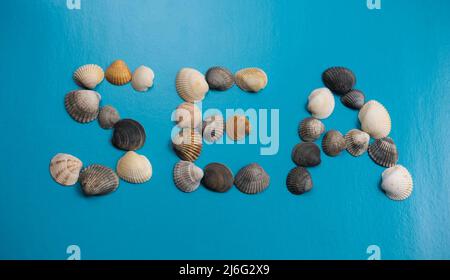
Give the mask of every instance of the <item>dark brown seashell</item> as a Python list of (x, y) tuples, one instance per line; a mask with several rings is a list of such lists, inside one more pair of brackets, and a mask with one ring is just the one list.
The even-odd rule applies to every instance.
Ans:
[(172, 141), (172, 145), (174, 150), (178, 157), (184, 161), (188, 161), (193, 162), (198, 159), (201, 153), (203, 144), (202, 140), (202, 136), (200, 134), (197, 130), (190, 128), (185, 128), (173, 137)]
[(342, 151), (346, 149), (346, 142), (344, 137), (339, 131), (333, 130), (329, 130), (325, 135), (322, 141), (322, 148), (325, 154), (326, 154), (333, 157), (339, 155)]
[(109, 129), (113, 128), (116, 123), (120, 120), (120, 116), (117, 110), (113, 107), (109, 105), (106, 105), (100, 109), (100, 112), (98, 116), (98, 121), (100, 126), (104, 129)]
[(107, 194), (114, 191), (118, 188), (119, 184), (119, 178), (115, 172), (111, 169), (107, 167), (100, 165), (94, 164), (82, 170), (79, 179), (82, 189), (85, 195), (89, 196), (102, 195)]
[(303, 167), (294, 167), (289, 173), (286, 180), (287, 189), (293, 194), (298, 195), (300, 195), (311, 190), (313, 186), (313, 184), (311, 176), (307, 169)]
[(351, 109), (355, 109), (358, 110), (362, 108), (365, 102), (365, 98), (364, 93), (358, 90), (351, 90), (350, 92), (341, 97), (341, 102), (347, 107)]
[(234, 183), (239, 190), (244, 193), (249, 194), (255, 194), (263, 192), (270, 184), (270, 177), (258, 163), (254, 163), (246, 166), (241, 169), (237, 174), (235, 178)]
[(322, 79), (326, 87), (330, 89), (333, 92), (340, 95), (344, 95), (351, 91), (354, 87), (356, 83), (356, 77), (350, 69), (343, 67), (333, 67), (326, 70), (322, 75)]
[(230, 88), (234, 85), (234, 75), (227, 69), (223, 67), (212, 67), (206, 72), (205, 77), (210, 89), (220, 91), (224, 91)]
[(315, 118), (310, 117), (301, 121), (298, 128), (298, 132), (299, 136), (303, 141), (308, 142), (312, 142), (318, 139), (324, 133), (325, 129), (325, 127), (323, 123), (319, 120)]
[(387, 137), (386, 138), (378, 139), (373, 142), (369, 147), (368, 151), (370, 156), (375, 163), (384, 167), (391, 167), (395, 166), (398, 161), (398, 153), (397, 148), (394, 142), (391, 138)]
[(321, 162), (320, 148), (314, 143), (306, 142), (303, 143), (300, 143), (295, 146), (293, 150), (291, 155), (293, 162), (299, 166), (308, 167), (313, 167), (319, 165)]
[(203, 185), (210, 190), (217, 192), (223, 193), (228, 191), (233, 185), (234, 178), (232, 173), (228, 167), (220, 163), (210, 163), (204, 168), (203, 173), (204, 171), (204, 176), (202, 180)]
[(146, 139), (146, 135), (144, 127), (136, 121), (131, 119), (124, 119), (117, 122), (114, 126), (114, 130), (112, 140), (113, 145), (119, 149), (128, 151), (132, 151), (136, 150), (140, 148), (144, 145)]

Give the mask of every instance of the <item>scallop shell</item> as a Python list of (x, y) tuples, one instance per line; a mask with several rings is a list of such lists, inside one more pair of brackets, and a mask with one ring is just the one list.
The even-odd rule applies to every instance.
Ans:
[(189, 161), (193, 162), (193, 161), (197, 160), (200, 155), (202, 148), (202, 138), (200, 134), (194, 129), (184, 129), (178, 133), (173, 139), (173, 147), (177, 156), (181, 159), (185, 161)]
[(202, 181), (203, 185), (210, 190), (217, 192), (223, 193), (228, 191), (233, 185), (234, 180), (233, 175), (230, 169), (226, 166), (220, 163), (211, 163), (204, 167), (203, 171), (204, 175)]
[(319, 138), (323, 134), (325, 130), (325, 126), (324, 125), (320, 120), (311, 117), (305, 119), (301, 121), (298, 128), (298, 132), (299, 136), (303, 141), (308, 142), (313, 142)]
[(303, 142), (296, 145), (292, 151), (291, 157), (294, 163), (298, 165), (298, 166), (309, 167), (313, 167), (318, 165), (321, 163), (321, 159), (320, 148), (314, 143), (307, 142)]
[(233, 86), (234, 84), (234, 77), (232, 73), (227, 69), (223, 67), (212, 67), (206, 72), (205, 77), (210, 89), (212, 90), (223, 91), (227, 90)]
[(252, 163), (242, 168), (237, 174), (235, 178), (234, 183), (239, 190), (244, 193), (249, 194), (255, 194), (263, 192), (270, 184), (270, 178), (269, 176), (260, 165), (256, 163)]
[(412, 193), (413, 189), (413, 180), (411, 175), (409, 171), (404, 167), (400, 165), (396, 165), (392, 167), (385, 170), (382, 174), (382, 178), (381, 187), (382, 189), (390, 199), (398, 201), (407, 199)]
[(119, 149), (129, 151), (136, 150), (140, 148), (144, 145), (146, 139), (146, 135), (144, 127), (136, 121), (131, 119), (124, 119), (117, 122), (114, 126), (114, 130), (112, 138), (112, 144)]
[(331, 90), (331, 91), (341, 95), (347, 94), (349, 92), (353, 89), (356, 83), (356, 77), (350, 69), (343, 67), (333, 67), (326, 70), (322, 75), (322, 79), (325, 86)]
[(70, 186), (76, 184), (78, 180), (80, 172), (82, 168), (82, 162), (77, 158), (73, 156), (68, 154), (58, 153), (52, 158), (49, 169), (52, 177), (56, 182), (64, 186)]
[(105, 78), (112, 84), (117, 85), (119, 86), (124, 85), (130, 82), (132, 78), (131, 72), (126, 63), (122, 60), (116, 60), (106, 69)]
[(191, 162), (187, 161), (179, 161), (175, 166), (173, 172), (174, 183), (178, 189), (184, 192), (189, 193), (197, 190), (203, 177), (203, 170)]
[(339, 131), (335, 130), (329, 130), (325, 135), (322, 141), (322, 148), (325, 154), (332, 157), (339, 155), (342, 151), (346, 149), (346, 141), (342, 134)]
[(329, 89), (325, 88), (320, 88), (315, 90), (309, 95), (308, 100), (308, 104), (307, 108), (314, 118), (321, 119), (325, 119), (329, 117), (334, 111), (335, 103), (334, 97), (332, 93)]
[(398, 153), (397, 148), (394, 142), (391, 138), (388, 137), (384, 138), (375, 140), (372, 144), (369, 145), (368, 151), (370, 156), (375, 163), (384, 167), (391, 167), (397, 164), (398, 158)]
[(341, 102), (347, 107), (351, 109), (355, 109), (358, 110), (362, 108), (365, 102), (365, 96), (362, 91), (356, 90), (351, 90), (350, 92), (341, 97)]
[(78, 90), (69, 92), (65, 97), (65, 106), (66, 110), (73, 119), (81, 123), (87, 123), (92, 121), (96, 119), (99, 113), (99, 107), (101, 96), (97, 92), (89, 90)]
[(104, 129), (109, 129), (113, 128), (116, 123), (120, 120), (120, 116), (117, 110), (113, 107), (109, 105), (103, 106), (100, 110), (98, 117), (99, 125)]
[(149, 88), (153, 86), (154, 77), (154, 73), (152, 69), (143, 65), (139, 67), (133, 72), (132, 77), (131, 83), (133, 88), (137, 91), (144, 92), (148, 90)]
[(187, 102), (183, 102), (185, 103), (180, 104), (175, 111), (175, 119), (177, 123), (177, 126), (181, 128), (195, 128), (201, 125), (202, 123), (202, 114), (200, 110), (197, 105)]
[(203, 74), (196, 70), (191, 68), (182, 68), (178, 73), (176, 79), (176, 89), (180, 97), (184, 100), (188, 102), (198, 102), (204, 99), (205, 96), (209, 89), (208, 83), (207, 83)]
[(251, 125), (247, 117), (246, 117), (242, 115), (235, 115), (233, 116), (228, 118), (227, 122), (226, 123), (226, 132), (229, 138), (235, 141), (241, 140), (241, 139), (245, 138), (245, 136), (250, 134), (251, 130)]
[(391, 130), (391, 119), (389, 114), (385, 107), (381, 104), (375, 100), (371, 100), (364, 105), (361, 109), (358, 115), (361, 125), (361, 129), (366, 132), (371, 136), (376, 139), (384, 138), (388, 136)]
[(74, 81), (80, 86), (89, 89), (93, 89), (104, 80), (104, 73), (103, 69), (99, 66), (95, 64), (88, 64), (80, 67), (74, 72), (73, 77)]
[(137, 184), (147, 182), (152, 176), (152, 166), (149, 160), (144, 155), (140, 155), (133, 151), (129, 151), (121, 158), (119, 160), (116, 167), (117, 173), (119, 177), (128, 182)]
[(262, 69), (256, 68), (246, 68), (238, 71), (235, 75), (235, 81), (238, 87), (243, 90), (249, 92), (256, 93), (260, 91), (266, 87), (268, 82), (268, 78), (266, 74)]
[(311, 176), (309, 172), (306, 168), (302, 167), (294, 167), (289, 173), (286, 180), (286, 184), (287, 188), (292, 194), (296, 195), (300, 195), (310, 191), (313, 187), (313, 184)]
[(84, 194), (88, 196), (103, 195), (110, 193), (114, 191), (118, 188), (119, 184), (119, 178), (115, 172), (111, 169), (107, 167), (100, 165), (95, 164), (89, 166), (81, 171), (79, 179)]
[(367, 151), (369, 145), (370, 137), (367, 133), (357, 129), (351, 129), (345, 136), (346, 148), (348, 152), (352, 155), (356, 157), (361, 155)]
[(203, 126), (202, 128), (203, 138), (206, 142), (212, 143), (222, 138), (224, 131), (225, 126), (223, 117), (220, 115), (215, 115), (207, 117), (203, 122)]

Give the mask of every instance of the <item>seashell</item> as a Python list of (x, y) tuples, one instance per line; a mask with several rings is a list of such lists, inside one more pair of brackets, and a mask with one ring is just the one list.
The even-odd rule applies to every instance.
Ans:
[(308, 100), (308, 104), (307, 108), (314, 118), (321, 119), (325, 119), (329, 117), (334, 111), (335, 103), (334, 97), (332, 93), (329, 89), (325, 88), (320, 88), (315, 90), (309, 95)]
[(404, 167), (400, 165), (396, 165), (387, 169), (382, 173), (382, 177), (381, 188), (390, 199), (399, 201), (407, 199), (412, 193), (413, 189), (413, 180), (411, 175), (409, 171)]
[(371, 100), (364, 105), (361, 109), (358, 115), (361, 125), (361, 129), (366, 132), (371, 136), (376, 139), (384, 138), (388, 136), (391, 130), (391, 119), (389, 114), (385, 107), (381, 104), (375, 100)]
[(77, 158), (73, 156), (68, 154), (58, 153), (52, 158), (49, 169), (50, 169), (50, 173), (53, 179), (58, 183), (64, 186), (70, 186), (76, 184), (78, 180), (80, 172), (82, 168), (82, 162)]
[(223, 117), (220, 115), (214, 115), (206, 118), (203, 122), (202, 130), (203, 136), (203, 140), (204, 138), (206, 142), (212, 143), (222, 138), (222, 137), (224, 133), (224, 128), (225, 126)]
[(314, 143), (307, 142), (303, 142), (296, 145), (292, 151), (291, 157), (294, 163), (298, 165), (298, 166), (309, 167), (313, 167), (319, 165), (321, 162), (320, 148)]
[(191, 162), (187, 161), (181, 161), (176, 164), (174, 168), (173, 173), (174, 182), (177, 188), (184, 192), (189, 193), (197, 190), (203, 177), (203, 170)]
[(306, 168), (302, 167), (294, 167), (289, 173), (286, 180), (287, 189), (293, 194), (296, 195), (300, 195), (310, 191), (312, 189), (313, 185), (312, 179), (310, 174), (308, 170)]
[(239, 190), (244, 193), (249, 194), (255, 194), (263, 192), (270, 184), (270, 178), (269, 176), (260, 165), (256, 163), (252, 163), (240, 169), (235, 178), (234, 183)]
[(95, 64), (88, 64), (80, 67), (74, 72), (73, 77), (74, 81), (80, 86), (89, 89), (93, 89), (104, 80), (104, 73), (103, 69), (99, 66)]
[(329, 130), (325, 135), (322, 141), (322, 148), (325, 154), (332, 157), (339, 155), (342, 151), (346, 149), (346, 141), (342, 134), (339, 131), (335, 130)]
[(323, 72), (322, 77), (323, 82), (327, 88), (328, 88), (333, 92), (337, 94), (342, 95), (346, 94), (351, 91), (354, 87), (356, 83), (356, 77), (350, 69), (343, 67), (332, 67)]
[(117, 122), (114, 126), (114, 130), (112, 138), (112, 144), (117, 148), (122, 150), (131, 151), (136, 150), (140, 148), (144, 145), (146, 139), (146, 135), (144, 127), (136, 121), (131, 119), (124, 119)]
[(141, 66), (140, 66), (133, 72), (131, 82), (133, 88), (137, 91), (144, 92), (148, 90), (149, 88), (153, 86), (154, 77), (154, 73), (152, 69), (143, 65)]
[(245, 136), (250, 134), (251, 130), (251, 125), (247, 117), (246, 117), (242, 115), (235, 115), (227, 119), (226, 126), (226, 132), (229, 138), (235, 141), (241, 140), (241, 139), (245, 138)]
[(227, 69), (223, 67), (213, 67), (207, 70), (205, 77), (210, 89), (212, 90), (223, 91), (227, 90), (233, 86), (234, 84), (234, 77), (232, 73)]
[(324, 125), (320, 120), (310, 117), (301, 121), (298, 128), (298, 132), (299, 136), (303, 141), (308, 142), (312, 142), (318, 139), (323, 134), (325, 130), (325, 126)]
[(108, 105), (101, 107), (98, 117), (99, 125), (104, 129), (109, 129), (113, 128), (116, 123), (120, 120), (120, 116), (117, 110), (113, 107), (109, 105)]
[(256, 68), (246, 68), (238, 71), (235, 75), (235, 81), (237, 86), (241, 89), (248, 92), (256, 93), (260, 91), (266, 87), (268, 82), (268, 78), (266, 74), (262, 69)]
[(69, 92), (65, 97), (65, 106), (66, 110), (73, 119), (81, 123), (87, 123), (92, 121), (96, 119), (98, 115), (99, 111), (99, 107), (101, 96), (97, 92), (89, 90), (78, 90)]
[(89, 166), (81, 171), (79, 179), (84, 194), (88, 196), (103, 195), (110, 193), (114, 191), (118, 188), (119, 184), (119, 178), (115, 172), (111, 169), (101, 165), (95, 164)]
[(220, 163), (211, 163), (204, 167), (204, 175), (202, 181), (203, 185), (210, 190), (217, 192), (223, 193), (228, 191), (233, 185), (234, 179), (232, 173), (228, 167)]
[(175, 119), (177, 123), (177, 126), (181, 128), (195, 128), (202, 124), (202, 114), (199, 108), (195, 104), (187, 102), (184, 102), (178, 106), (175, 112)]
[(346, 148), (348, 152), (352, 155), (356, 157), (361, 155), (367, 151), (369, 145), (370, 137), (367, 133), (357, 129), (351, 129), (345, 136)]
[(395, 144), (391, 138), (388, 137), (384, 138), (375, 140), (372, 144), (370, 144), (368, 149), (369, 155), (375, 163), (384, 167), (391, 167), (397, 164), (398, 158), (398, 153), (397, 148)]
[(152, 176), (152, 166), (149, 160), (144, 155), (140, 155), (133, 151), (128, 151), (123, 157), (119, 159), (116, 168), (118, 176), (124, 180), (131, 183), (143, 183), (148, 181)]
[(176, 77), (176, 89), (180, 97), (184, 100), (188, 102), (197, 102), (203, 100), (205, 96), (209, 89), (208, 83), (207, 83), (203, 74), (196, 70), (191, 68), (182, 68), (178, 73)]
[(352, 90), (349, 92), (341, 97), (341, 102), (347, 107), (351, 109), (355, 109), (358, 110), (362, 108), (365, 102), (365, 98), (364, 93), (358, 90)]
[(189, 161), (193, 162), (193, 161), (197, 160), (200, 155), (202, 148), (202, 138), (200, 134), (194, 129), (182, 129), (173, 139), (173, 147), (178, 157), (185, 161)]
[(131, 72), (126, 63), (122, 60), (116, 60), (106, 69), (105, 78), (112, 84), (117, 85), (119, 86), (124, 85), (130, 82), (132, 78)]

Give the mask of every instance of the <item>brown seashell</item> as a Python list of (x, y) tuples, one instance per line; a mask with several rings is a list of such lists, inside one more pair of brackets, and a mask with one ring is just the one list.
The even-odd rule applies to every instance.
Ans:
[(366, 152), (368, 148), (369, 144), (370, 138), (369, 134), (360, 130), (356, 129), (352, 129), (345, 135), (346, 147), (347, 151), (353, 156), (358, 157), (356, 156), (360, 156)]
[(98, 121), (100, 126), (104, 129), (109, 129), (113, 128), (116, 123), (120, 120), (120, 116), (117, 110), (113, 107), (109, 105), (103, 106), (100, 110), (98, 117)]
[(230, 169), (226, 166), (220, 163), (211, 163), (204, 167), (203, 171), (204, 175), (202, 181), (203, 185), (210, 190), (217, 192), (223, 193), (228, 191), (233, 185), (234, 180), (233, 175)]
[(173, 170), (173, 176), (174, 182), (177, 188), (182, 191), (188, 193), (193, 192), (197, 190), (200, 184), (201, 180), (203, 176), (203, 170), (191, 162), (187, 161), (179, 161), (175, 166)]
[(65, 106), (66, 110), (73, 119), (78, 122), (83, 123), (87, 123), (92, 121), (96, 119), (99, 113), (99, 107), (101, 96), (97, 92), (89, 90), (78, 90), (69, 92), (65, 97)]
[(384, 167), (391, 167), (395, 166), (398, 161), (398, 153), (397, 148), (394, 142), (391, 138), (388, 137), (384, 138), (375, 140), (372, 144), (369, 145), (369, 155), (375, 163)]
[(244, 193), (249, 194), (255, 194), (263, 192), (269, 186), (270, 182), (270, 177), (260, 165), (256, 163), (254, 163), (246, 166), (241, 169), (237, 174), (235, 178), (234, 183), (239, 190)]
[(106, 79), (112, 84), (117, 85), (119, 86), (124, 85), (130, 82), (132, 78), (132, 76), (131, 72), (126, 63), (122, 60), (115, 60), (107, 69), (105, 75)]
[(199, 158), (202, 148), (202, 136), (194, 129), (188, 129), (190, 128), (181, 130), (172, 140), (174, 150), (177, 155), (181, 159), (185, 161), (189, 161), (193, 162)]
[(119, 178), (115, 172), (111, 169), (107, 167), (101, 165), (93, 164), (82, 170), (79, 179), (84, 194), (88, 196), (103, 195), (110, 193), (114, 191), (118, 188), (119, 184)]
[(114, 130), (112, 138), (112, 143), (116, 148), (127, 151), (132, 151), (140, 149), (145, 143), (146, 135), (144, 127), (138, 122), (134, 120), (130, 119), (124, 119), (117, 122), (114, 126)]
[(290, 192), (295, 195), (300, 195), (310, 191), (313, 187), (313, 184), (311, 176), (307, 169), (303, 167), (298, 166), (298, 167), (293, 168), (289, 173), (286, 180), (286, 185), (289, 191)]
[(321, 155), (319, 147), (314, 143), (308, 142), (304, 142), (296, 145), (292, 151), (291, 157), (294, 163), (298, 165), (298, 166), (309, 167), (313, 167), (319, 165), (321, 162)]
[(301, 139), (306, 142), (313, 142), (319, 138), (323, 134), (325, 130), (325, 126), (324, 125), (320, 120), (310, 117), (301, 121), (298, 128), (298, 133)]
[(223, 67), (212, 67), (206, 72), (205, 77), (210, 89), (212, 90), (223, 91), (227, 90), (233, 86), (234, 84), (234, 77), (232, 73), (227, 69)]
[(329, 130), (325, 135), (322, 141), (322, 148), (325, 154), (332, 157), (339, 155), (342, 151), (346, 149), (346, 142), (344, 137), (343, 136), (339, 131), (335, 130)]

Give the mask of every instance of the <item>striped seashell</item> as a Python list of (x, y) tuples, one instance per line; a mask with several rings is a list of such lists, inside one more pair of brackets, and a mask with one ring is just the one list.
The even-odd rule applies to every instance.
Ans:
[(182, 68), (178, 73), (176, 79), (176, 89), (180, 97), (184, 100), (188, 102), (198, 102), (204, 99), (205, 96), (209, 89), (208, 83), (207, 83), (203, 74), (196, 70), (191, 68)]
[(154, 73), (152, 69), (146, 66), (143, 65), (134, 70), (132, 77), (131, 83), (133, 88), (137, 91), (144, 92), (148, 90), (149, 88), (153, 86), (154, 77)]
[(88, 64), (80, 67), (73, 73), (73, 80), (80, 86), (91, 90), (96, 88), (96, 86), (102, 82), (104, 78), (104, 73), (103, 69), (99, 66), (95, 64)]
[(313, 187), (313, 184), (311, 176), (307, 169), (303, 167), (296, 167), (292, 169), (291, 170), (288, 175), (286, 181), (286, 185), (289, 192), (295, 195), (300, 195), (310, 191)]
[(313, 167), (319, 165), (321, 162), (321, 157), (320, 148), (314, 143), (308, 142), (304, 142), (296, 145), (292, 151), (291, 156), (292, 159), (294, 163), (298, 166), (309, 167)]
[(256, 163), (252, 163), (240, 169), (235, 178), (234, 183), (239, 190), (244, 193), (249, 194), (257, 194), (262, 192), (269, 186), (270, 182), (270, 177), (260, 165)]
[(120, 120), (120, 116), (117, 110), (113, 107), (109, 105), (108, 105), (101, 107), (98, 117), (98, 121), (100, 126), (104, 129), (109, 129), (113, 128), (116, 123)]
[(103, 195), (113, 192), (118, 188), (119, 184), (119, 178), (115, 172), (111, 169), (101, 165), (95, 164), (89, 166), (81, 171), (79, 179), (82, 189), (83, 193), (88, 196), (92, 196)]
[(299, 136), (303, 141), (308, 142), (313, 142), (318, 139), (319, 139), (322, 134), (324, 133), (325, 129), (325, 125), (319, 120), (315, 118), (310, 117), (305, 119), (301, 121), (298, 128), (298, 132)]
[(381, 188), (390, 199), (398, 201), (404, 200), (408, 198), (412, 194), (413, 188), (413, 180), (411, 175), (409, 171), (404, 167), (400, 165), (396, 165), (387, 169), (382, 173), (382, 177)]
[(206, 118), (203, 122), (202, 130), (203, 138), (203, 139), (209, 143), (212, 143), (217, 141), (223, 137), (225, 126), (223, 117), (220, 115), (214, 115)]
[(112, 84), (117, 85), (119, 86), (124, 85), (130, 82), (132, 78), (132, 76), (131, 72), (126, 63), (122, 60), (116, 60), (106, 69), (105, 78)]
[(185, 103), (180, 104), (175, 111), (175, 120), (177, 124), (178, 127), (183, 128), (195, 128), (201, 125), (202, 123), (202, 115), (201, 111), (198, 107), (198, 106), (192, 103), (187, 102), (183, 102)]
[(368, 149), (369, 155), (375, 163), (384, 167), (391, 167), (395, 165), (398, 161), (398, 153), (397, 148), (394, 142), (391, 138), (388, 137), (384, 138), (375, 140), (372, 144), (370, 144)]
[(315, 90), (309, 95), (307, 108), (314, 118), (319, 119), (325, 119), (329, 117), (333, 113), (335, 106), (335, 102), (334, 97), (330, 90), (326, 88), (320, 88)]
[(335, 130), (329, 130), (325, 135), (322, 141), (322, 148), (325, 154), (332, 157), (338, 156), (342, 151), (346, 149), (346, 142), (344, 137), (339, 131)]
[(345, 136), (346, 148), (349, 153), (353, 156), (357, 157), (362, 155), (363, 154), (367, 151), (369, 145), (370, 137), (367, 133), (357, 129), (351, 129)]
[(114, 126), (114, 130), (112, 138), (112, 143), (116, 148), (127, 151), (132, 151), (140, 149), (145, 143), (146, 135), (144, 127), (138, 122), (134, 120), (130, 119), (124, 119), (117, 122)]
[(344, 95), (351, 91), (354, 87), (356, 83), (356, 77), (350, 69), (343, 67), (331, 67), (325, 71), (322, 75), (323, 84), (333, 92), (340, 95)]
[(215, 192), (223, 193), (228, 191), (233, 185), (234, 180), (233, 175), (231, 171), (228, 167), (223, 164), (219, 163), (211, 163), (204, 167), (203, 171), (204, 175), (202, 180), (202, 184), (208, 189)]
[(65, 106), (66, 110), (73, 119), (78, 122), (83, 123), (87, 123), (92, 121), (96, 119), (99, 113), (99, 106), (101, 98), (100, 94), (94, 91), (88, 90), (78, 90), (69, 92), (65, 97)]
[(174, 136), (173, 141), (173, 147), (175, 152), (179, 158), (185, 161), (189, 161), (193, 162), (199, 158), (202, 148), (202, 136), (194, 129), (184, 129)]
[(351, 90), (350, 92), (341, 97), (341, 100), (342, 104), (351, 109), (354, 109), (358, 110), (362, 108), (365, 102), (365, 98), (364, 93), (358, 90)]
[(227, 90), (233, 86), (234, 84), (234, 77), (232, 73), (227, 69), (223, 67), (216, 67), (218, 66), (210, 68), (207, 72), (206, 71), (205, 77), (210, 89), (212, 90), (223, 91)]
[(73, 156), (68, 154), (58, 153), (52, 159), (49, 167), (52, 178), (58, 183), (64, 186), (71, 186), (77, 183), (82, 166), (82, 162), (77, 158)]
[(175, 166), (173, 172), (173, 176), (174, 182), (177, 188), (182, 191), (188, 193), (192, 192), (197, 190), (203, 177), (203, 170), (191, 162), (187, 161), (179, 161)]
[(364, 105), (359, 112), (358, 117), (360, 121), (361, 125), (361, 129), (366, 132), (372, 137), (376, 139), (380, 139), (386, 137), (390, 134), (391, 128), (391, 119), (389, 114), (385, 107), (377, 101), (371, 100)]
[(237, 86), (241, 89), (248, 92), (256, 93), (262, 90), (267, 86), (268, 80), (267, 74), (260, 68), (256, 68), (247, 68), (239, 70), (235, 75), (235, 81)]
[(235, 141), (238, 141), (244, 138), (251, 133), (251, 125), (249, 120), (246, 116), (240, 115), (235, 115), (233, 116), (228, 118), (227, 122), (226, 123), (226, 132), (229, 138)]
[(119, 177), (128, 182), (137, 184), (142, 183), (149, 181), (152, 176), (152, 166), (149, 160), (144, 155), (140, 155), (133, 151), (129, 151), (121, 158), (119, 160), (117, 164), (116, 170)]

